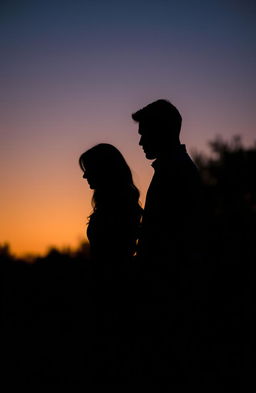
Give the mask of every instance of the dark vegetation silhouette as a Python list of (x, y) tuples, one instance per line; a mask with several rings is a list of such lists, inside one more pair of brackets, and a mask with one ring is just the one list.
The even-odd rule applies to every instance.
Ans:
[(219, 383), (226, 383), (230, 392), (235, 386), (244, 391), (255, 391), (254, 375), (255, 359), (255, 339), (254, 330), (255, 296), (256, 226), (256, 144), (250, 147), (244, 147), (240, 136), (235, 136), (229, 141), (225, 141), (222, 137), (218, 136), (208, 144), (212, 152), (210, 158), (203, 154), (195, 153), (194, 159), (201, 171), (204, 181), (204, 196), (208, 226), (207, 281), (207, 307), (208, 357), (209, 367)]
[[(101, 331), (102, 342), (107, 341), (109, 345), (107, 351), (117, 353), (116, 366), (112, 356), (112, 367), (107, 364), (98, 366), (97, 359), (103, 355), (95, 345), (94, 319), (99, 319), (99, 311), (94, 308), (95, 299), (91, 284), (93, 280), (88, 244), (84, 244), (75, 251), (51, 249), (45, 257), (35, 257), (33, 263), (13, 256), (7, 244), (0, 247), (1, 289), (1, 339), (2, 381), (25, 383), (79, 383), (79, 384), (120, 382), (127, 383), (137, 377), (136, 373), (140, 368), (137, 344), (140, 338), (135, 328), (140, 322), (132, 321), (126, 331), (128, 338), (134, 336), (134, 340), (128, 339), (126, 348), (124, 337), (120, 336), (120, 350), (117, 340), (109, 335), (107, 314)], [(203, 347), (202, 353), (204, 365), (201, 370), (201, 376), (210, 389), (214, 384), (221, 386), (225, 392), (234, 392), (234, 386), (242, 391), (255, 391), (250, 387), (254, 381), (254, 310), (255, 306), (256, 214), (256, 146), (245, 147), (238, 136), (227, 142), (218, 137), (210, 143), (211, 155), (207, 156), (196, 152), (193, 157), (203, 176), (203, 190), (207, 228), (207, 252), (203, 277), (205, 281), (201, 297), (204, 301), (205, 312), (202, 319), (200, 336)], [(134, 289), (138, 284), (136, 274), (125, 287), (131, 297), (127, 300), (135, 303)], [(153, 348), (147, 356), (154, 358)], [(130, 318), (136, 318), (137, 314), (128, 313)], [(145, 375), (145, 382), (150, 382), (150, 376)], [(116, 296), (123, 296), (121, 290)], [(131, 346), (133, 341), (135, 348)], [(104, 291), (108, 290), (106, 285)]]

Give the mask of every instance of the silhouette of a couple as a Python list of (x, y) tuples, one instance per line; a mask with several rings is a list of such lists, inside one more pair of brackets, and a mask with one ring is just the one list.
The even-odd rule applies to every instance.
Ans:
[(95, 146), (83, 153), (79, 160), (80, 166), (84, 173), (83, 177), (88, 181), (90, 188), (94, 190), (92, 201), (93, 211), (90, 217), (87, 233), (93, 258), (123, 257), (132, 256), (136, 253), (138, 257), (159, 263), (159, 257), (164, 258), (179, 259), (188, 253), (191, 260), (196, 251), (194, 242), (195, 234), (193, 228), (198, 213), (199, 205), (200, 179), (197, 168), (187, 153), (184, 145), (180, 143), (179, 137), (182, 119), (180, 114), (176, 107), (166, 100), (161, 99), (150, 104), (133, 114), (132, 118), (139, 124), (140, 143), (148, 160), (155, 160), (152, 165), (155, 172), (147, 193), (143, 217), (141, 225), (142, 208), (139, 203), (139, 192), (133, 182), (131, 171), (120, 151), (112, 145), (103, 143)]
[[(195, 266), (200, 263), (202, 240), (200, 233), (202, 232), (202, 204), (200, 176), (196, 167), (180, 140), (180, 133), (182, 118), (176, 107), (166, 100), (160, 99), (152, 103), (132, 114), (133, 120), (138, 123), (139, 143), (148, 159), (153, 161), (154, 174), (147, 192), (144, 212), (139, 204), (139, 192), (133, 182), (131, 171), (120, 151), (110, 144), (98, 144), (81, 155), (79, 162), (85, 178), (94, 191), (92, 201), (93, 211), (89, 218), (87, 233), (90, 245), (93, 263), (98, 266), (96, 277), (111, 277), (129, 292), (125, 301), (124, 290), (117, 293), (117, 286), (110, 284), (115, 290), (114, 298), (118, 298), (119, 306), (115, 303), (119, 313), (116, 319), (120, 318), (120, 313), (126, 314), (126, 322), (111, 335), (124, 334), (120, 341), (128, 342), (136, 348), (128, 356), (126, 351), (126, 361), (123, 372), (131, 373), (128, 363), (135, 365), (137, 374), (143, 377), (181, 379), (192, 378), (196, 373), (195, 366), (198, 355), (193, 345), (195, 340), (190, 338), (198, 328), (194, 323), (195, 289), (199, 285)], [(124, 275), (134, 278), (133, 285), (124, 285)], [(111, 289), (109, 285), (101, 298), (99, 304)], [(133, 327), (126, 328), (128, 321), (135, 320)], [(129, 305), (132, 312), (128, 313)], [(109, 302), (116, 302), (113, 298)]]

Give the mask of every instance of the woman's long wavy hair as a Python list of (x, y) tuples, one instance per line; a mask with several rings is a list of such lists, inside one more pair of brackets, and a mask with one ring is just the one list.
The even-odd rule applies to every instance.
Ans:
[(139, 202), (140, 192), (134, 183), (131, 171), (126, 161), (121, 153), (117, 148), (110, 144), (104, 143), (100, 143), (86, 151), (80, 156), (79, 161), (80, 168), (85, 172), (89, 167), (91, 171), (96, 171), (99, 177), (100, 174), (100, 185), (94, 189), (92, 200), (92, 204), (93, 210), (92, 214), (104, 208), (123, 208), (128, 209), (127, 214), (131, 209), (131, 212), (137, 211), (138, 216), (142, 214), (142, 209)]

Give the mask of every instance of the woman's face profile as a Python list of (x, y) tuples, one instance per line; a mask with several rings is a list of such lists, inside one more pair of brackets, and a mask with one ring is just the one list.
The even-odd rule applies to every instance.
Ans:
[(102, 188), (100, 187), (105, 185), (104, 184), (105, 176), (104, 171), (100, 170), (99, 165), (97, 165), (96, 163), (92, 166), (86, 165), (84, 171), (83, 178), (86, 179), (91, 189), (93, 189)]
[(95, 189), (96, 187), (95, 176), (93, 176), (93, 172), (91, 171), (86, 167), (84, 171), (83, 178), (87, 180), (88, 184), (89, 185), (91, 189)]

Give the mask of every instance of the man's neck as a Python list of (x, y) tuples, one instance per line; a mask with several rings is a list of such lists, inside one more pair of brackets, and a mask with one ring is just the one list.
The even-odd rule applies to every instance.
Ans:
[(157, 154), (159, 155), (155, 158), (169, 157), (174, 154), (175, 154), (180, 151), (184, 149), (186, 145), (179, 143), (176, 144), (172, 145), (165, 149), (164, 149)]

